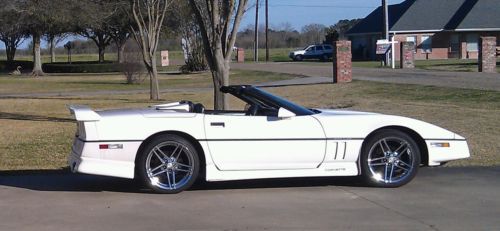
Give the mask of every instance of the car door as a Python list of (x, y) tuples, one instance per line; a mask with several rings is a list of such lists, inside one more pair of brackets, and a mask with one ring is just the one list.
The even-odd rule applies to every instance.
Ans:
[(205, 114), (205, 128), (206, 136), (211, 156), (219, 170), (265, 170), (317, 168), (319, 164), (324, 160), (326, 145), (325, 135), (321, 125), (313, 116), (297, 116), (284, 119), (268, 116), (222, 115), (215, 115)]
[(310, 47), (306, 49), (304, 54), (304, 58), (314, 58), (316, 54), (316, 50), (315, 46), (310, 46)]

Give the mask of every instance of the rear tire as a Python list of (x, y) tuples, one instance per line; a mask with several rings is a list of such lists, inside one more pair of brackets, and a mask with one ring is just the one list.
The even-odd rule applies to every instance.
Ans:
[(156, 192), (169, 194), (178, 193), (191, 187), (198, 177), (200, 166), (199, 156), (196, 150), (190, 142), (180, 136), (168, 134), (166, 135), (161, 135), (155, 138), (146, 145), (139, 157), (137, 162), (139, 179), (148, 187)]
[(361, 163), (362, 177), (365, 182), (370, 186), (379, 187), (398, 187), (406, 184), (412, 180), (417, 174), (421, 159), (419, 147), (415, 141), (407, 134), (398, 130), (390, 129), (385, 129), (377, 132), (367, 140), (363, 146), (360, 159)]

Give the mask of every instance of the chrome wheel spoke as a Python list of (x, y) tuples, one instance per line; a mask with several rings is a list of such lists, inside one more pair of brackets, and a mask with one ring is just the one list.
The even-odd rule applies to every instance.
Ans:
[(160, 165), (154, 168), (149, 170), (149, 172), (151, 172), (152, 173), (161, 168), (165, 165), (163, 164)]
[(409, 149), (407, 146), (404, 150), (397, 154), (397, 158), (400, 158), (403, 154), (404, 153), (406, 152), (407, 154)]
[(412, 166), (403, 161), (402, 162), (400, 159), (399, 164), (402, 164), (410, 168), (412, 168)]
[(390, 146), (388, 144), (386, 139), (384, 139), (381, 141), (386, 148), (387, 153), (388, 152), (392, 152)]
[(368, 162), (372, 162), (385, 159), (387, 157), (377, 157), (379, 158), (368, 159)]
[(409, 170), (410, 172), (410, 169), (398, 164), (397, 166), (396, 164), (396, 167), (408, 172)]
[(394, 164), (392, 164), (391, 167), (389, 178), (389, 183), (391, 183), (392, 182), (392, 178), (394, 170)]
[[(159, 175), (167, 172), (166, 168), (165, 170), (162, 170), (156, 173), (152, 173), (152, 170), (151, 173), (151, 177), (155, 177)], [(167, 174), (168, 176), (168, 173)]]
[[(180, 164), (182, 163), (177, 163), (178, 169), (177, 167), (177, 170), (182, 171), (190, 172), (192, 171), (192, 167), (190, 165)], [(182, 167), (186, 169), (184, 169), (180, 168), (178, 167)]]
[[(155, 155), (162, 163), (163, 164), (165, 164), (165, 160), (163, 160), (167, 157), (166, 156), (160, 149), (155, 147), (152, 151)], [(162, 154), (163, 156), (163, 158), (159, 155)], [(159, 152), (160, 154), (157, 153)]]
[(387, 164), (382, 162), (380, 163), (371, 163), (368, 165), (373, 166), (382, 166)]
[(384, 170), (384, 181), (387, 182), (388, 180), (388, 164), (386, 164)]
[(172, 189), (172, 183), (171, 185), (170, 175), (168, 171), (165, 171), (166, 173), (168, 185), (169, 188)]
[(170, 157), (170, 158), (177, 159), (180, 155), (182, 153), (183, 147), (184, 146), (178, 145), (171, 154)]
[(176, 177), (175, 170), (172, 171), (172, 177), (173, 187), (175, 190), (176, 186)]

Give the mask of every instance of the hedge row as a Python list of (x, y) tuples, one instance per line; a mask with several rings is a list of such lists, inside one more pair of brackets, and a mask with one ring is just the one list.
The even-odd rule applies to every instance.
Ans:
[(106, 62), (102, 63), (96, 62), (74, 62), (70, 64), (68, 63), (46, 63), (42, 65), (43, 71), (49, 73), (93, 73), (114, 72), (120, 72), (120, 64), (112, 62)]
[(21, 67), (21, 71), (31, 70), (33, 67), (33, 62), (31, 61), (16, 61), (8, 62), (4, 60), (1, 60), (0, 63), (0, 72), (11, 72), (17, 69), (18, 65), (19, 66)]
[[(94, 61), (90, 61), (88, 62), (74, 62), (70, 64), (61, 62), (51, 63), (46, 63), (42, 64), (42, 68), (44, 72), (49, 73), (92, 73), (115, 72), (120, 72), (120, 64), (113, 62), (108, 61), (103, 63), (101, 63)], [(33, 61), (18, 61), (8, 62), (4, 60), (0, 60), (0, 71), (5, 73), (10, 72), (17, 69), (18, 66), (20, 66), (22, 72), (28, 72), (32, 70), (33, 66)]]

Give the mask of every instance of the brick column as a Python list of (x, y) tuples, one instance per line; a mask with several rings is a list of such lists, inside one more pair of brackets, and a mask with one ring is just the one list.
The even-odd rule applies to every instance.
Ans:
[(494, 73), (496, 73), (496, 37), (481, 37), (479, 43), (479, 51), (478, 66), (479, 72)]
[(169, 55), (168, 50), (165, 50), (161, 51), (161, 66), (169, 66)]
[(245, 57), (244, 53), (244, 49), (242, 48), (237, 48), (237, 62), (240, 63), (244, 62)]
[(333, 62), (333, 83), (352, 82), (352, 60), (351, 45), (351, 41), (336, 41), (334, 43), (333, 56), (332, 54)]
[(404, 42), (400, 42), (400, 68), (405, 69), (411, 68), (415, 68), (415, 61), (414, 63), (415, 56), (414, 52), (415, 48), (415, 44), (414, 42), (410, 42), (402, 41)]

